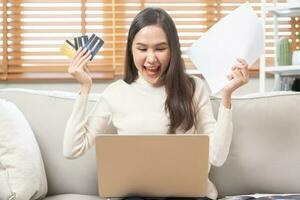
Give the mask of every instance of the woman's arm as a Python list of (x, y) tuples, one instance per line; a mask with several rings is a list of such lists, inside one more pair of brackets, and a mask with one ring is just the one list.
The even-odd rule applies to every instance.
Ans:
[(74, 105), (72, 113), (67, 123), (64, 135), (64, 145), (63, 149), (65, 157), (71, 159), (76, 158), (80, 156), (93, 146), (96, 134), (112, 133), (117, 132), (113, 126), (111, 121), (112, 115), (108, 105), (105, 99), (101, 96), (93, 109), (90, 114), (86, 115), (86, 110), (88, 102), (88, 96), (84, 95), (79, 95)]
[(238, 88), (247, 83), (249, 78), (248, 68), (248, 64), (242, 59), (238, 59), (239, 63), (235, 64), (232, 68), (232, 73), (227, 78), (231, 81), (222, 89), (222, 99), (218, 114), (218, 118), (216, 122), (214, 118), (211, 105), (209, 98), (209, 95), (201, 83), (198, 84), (198, 88), (203, 88), (199, 90), (198, 110), (199, 126), (201, 127), (200, 132), (208, 134), (210, 137), (210, 161), (212, 165), (221, 166), (226, 161), (229, 151), (232, 138), (233, 127), (232, 122), (231, 97), (232, 93)]
[(248, 65), (246, 61), (244, 59), (238, 58), (237, 60), (238, 62), (232, 68), (232, 72), (228, 75), (228, 79), (231, 81), (223, 88), (222, 93), (222, 103), (224, 106), (225, 107), (229, 109), (231, 108), (231, 96), (234, 91), (243, 85), (247, 83), (248, 83), (249, 79)]
[(209, 137), (209, 161), (212, 165), (219, 166), (223, 165), (226, 160), (229, 151), (232, 135), (232, 110), (225, 107), (225, 105), (221, 104), (219, 109), (217, 121), (214, 117), (211, 103), (209, 97), (209, 93), (206, 89), (202, 80), (197, 79), (197, 87), (195, 95), (197, 104), (197, 118), (198, 122), (197, 127), (197, 133), (202, 134), (207, 134)]
[(232, 94), (228, 93), (223, 92), (222, 95), (222, 103), (225, 108), (230, 109), (231, 109), (231, 95)]
[(88, 95), (90, 91), (92, 84), (92, 79), (86, 66), (89, 61), (91, 56), (89, 52), (85, 49), (83, 50), (80, 48), (76, 53), (73, 59), (71, 60), (68, 71), (80, 84), (80, 95), (78, 96), (74, 105), (72, 113), (67, 123), (64, 135), (64, 141), (63, 152), (65, 157), (70, 159), (78, 157), (87, 151), (94, 143), (95, 135), (99, 133), (104, 133), (112, 129), (111, 117), (112, 115), (106, 100), (101, 96), (93, 110), (87, 117), (86, 114), (86, 110), (88, 102)]

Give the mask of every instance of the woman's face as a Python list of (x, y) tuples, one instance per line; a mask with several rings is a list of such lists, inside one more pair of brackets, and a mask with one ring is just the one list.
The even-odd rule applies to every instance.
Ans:
[(165, 33), (161, 27), (157, 25), (150, 25), (152, 26), (147, 26), (143, 28), (135, 35), (132, 46), (132, 50), (134, 62), (136, 67), (145, 80), (154, 86), (160, 85), (159, 81), (159, 77), (166, 71), (169, 65), (170, 57), (170, 50), (167, 38)]

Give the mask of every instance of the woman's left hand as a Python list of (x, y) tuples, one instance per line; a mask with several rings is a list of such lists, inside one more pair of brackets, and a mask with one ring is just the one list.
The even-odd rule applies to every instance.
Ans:
[(232, 68), (232, 72), (227, 76), (230, 81), (223, 89), (223, 93), (229, 94), (230, 95), (238, 88), (247, 83), (248, 83), (249, 79), (248, 65), (246, 61), (244, 59), (238, 58), (237, 60), (238, 62)]

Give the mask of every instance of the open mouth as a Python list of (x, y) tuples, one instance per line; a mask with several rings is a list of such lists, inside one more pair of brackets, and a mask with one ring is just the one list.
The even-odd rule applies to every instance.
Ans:
[(156, 67), (152, 66), (150, 67), (148, 66), (143, 66), (143, 67), (145, 70), (148, 76), (153, 77), (157, 77), (160, 73), (160, 71), (161, 67), (159, 66), (154, 66)]

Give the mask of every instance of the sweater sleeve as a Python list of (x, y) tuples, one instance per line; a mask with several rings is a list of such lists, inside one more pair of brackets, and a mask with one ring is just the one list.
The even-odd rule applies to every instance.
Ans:
[(93, 146), (95, 139), (96, 134), (112, 133), (116, 131), (111, 122), (112, 114), (109, 106), (105, 100), (102, 95), (90, 113), (86, 117), (86, 110), (88, 102), (88, 96), (83, 95), (79, 95), (76, 100), (73, 109), (72, 113), (67, 123), (65, 131), (64, 136), (63, 152), (65, 157), (69, 159), (73, 159), (78, 157), (85, 153), (89, 149)]
[(220, 104), (217, 121), (215, 119), (213, 115), (212, 106), (209, 98), (209, 94), (205, 87), (203, 81), (199, 79), (195, 82), (197, 82), (197, 88), (195, 93), (197, 101), (197, 105), (198, 129), (198, 134), (205, 134), (209, 135), (209, 160), (212, 165), (219, 166), (223, 165), (227, 158), (229, 151), (232, 138), (233, 127), (232, 122), (232, 110), (224, 107), (222, 103)]

